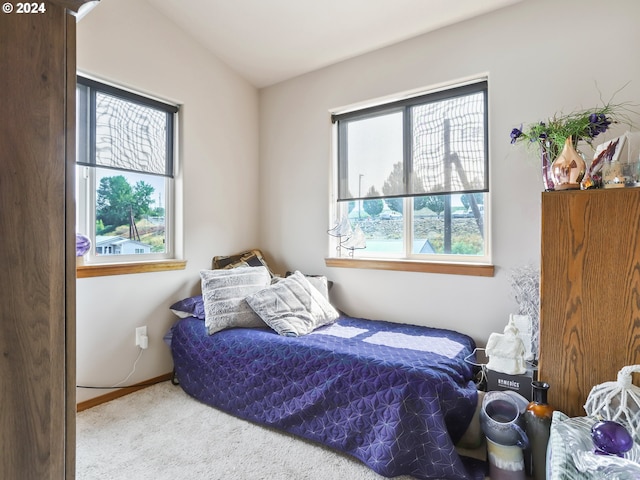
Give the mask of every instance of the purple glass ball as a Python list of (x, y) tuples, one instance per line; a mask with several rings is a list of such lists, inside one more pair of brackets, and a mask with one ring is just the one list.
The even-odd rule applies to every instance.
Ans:
[(600, 453), (621, 456), (633, 447), (633, 440), (631, 436), (624, 426), (617, 422), (611, 421), (599, 421), (592, 426), (591, 431), (591, 435), (596, 449), (596, 453)]
[(91, 246), (91, 240), (87, 236), (77, 233), (76, 234), (76, 256), (78, 257), (82, 256), (90, 250)]

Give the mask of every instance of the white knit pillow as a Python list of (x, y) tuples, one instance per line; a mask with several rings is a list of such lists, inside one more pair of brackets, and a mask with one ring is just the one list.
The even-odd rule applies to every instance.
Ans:
[(281, 335), (288, 336), (298, 336), (307, 334), (319, 327), (334, 322), (339, 316), (338, 312), (328, 301), (305, 277), (301, 272), (297, 271), (295, 273), (273, 284), (268, 288), (259, 291), (247, 297), (246, 300), (249, 305), (262, 319), (268, 325)]
[(200, 272), (202, 292), (205, 312), (205, 325), (210, 335), (226, 328), (239, 327), (245, 328), (258, 327), (265, 327), (264, 323), (249, 306), (245, 300), (247, 296), (266, 288), (270, 283), (271, 277), (266, 267), (241, 267), (227, 270), (204, 270)]

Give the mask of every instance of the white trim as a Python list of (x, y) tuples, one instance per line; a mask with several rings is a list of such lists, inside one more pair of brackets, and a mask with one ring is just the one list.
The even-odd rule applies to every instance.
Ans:
[[(484, 233), (483, 240), (485, 255), (433, 254), (413, 254), (411, 243), (413, 239), (413, 209), (408, 207), (410, 203), (408, 198), (404, 198), (404, 254), (380, 253), (371, 252), (366, 249), (354, 251), (353, 258), (360, 259), (370, 258), (377, 259), (423, 261), (427, 263), (474, 264), (490, 264), (492, 260), (490, 200), (491, 196), (491, 175), (489, 175), (489, 191), (484, 194)], [(487, 72), (452, 81), (439, 83), (428, 87), (423, 87), (334, 108), (329, 110), (330, 115), (347, 113), (410, 98), (482, 82), (487, 82), (487, 94), (489, 94), (489, 73)], [(348, 202), (337, 202), (338, 178), (337, 164), (338, 146), (338, 131), (337, 124), (333, 124), (331, 131), (331, 145), (329, 205), (329, 229), (337, 223), (348, 208)], [(338, 238), (328, 235), (328, 258), (341, 258), (337, 254)], [(489, 158), (489, 165), (491, 165), (489, 140), (487, 147)], [(490, 124), (486, 125), (488, 137), (490, 139)], [(490, 112), (487, 111), (487, 118), (490, 119)], [(488, 101), (487, 110), (491, 108)]]

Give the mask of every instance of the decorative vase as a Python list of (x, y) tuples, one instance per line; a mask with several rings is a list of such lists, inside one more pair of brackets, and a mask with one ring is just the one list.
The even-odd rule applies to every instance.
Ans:
[(545, 191), (554, 191), (554, 183), (551, 166), (552, 163), (550, 159), (548, 149), (543, 146), (541, 148), (542, 179), (543, 181), (543, 186)]
[(546, 476), (546, 461), (547, 447), (549, 440), (552, 415), (554, 408), (547, 403), (547, 392), (550, 387), (548, 383), (539, 381), (532, 381), (532, 400), (528, 405), (524, 416), (526, 431), (530, 444), (530, 462), (528, 462), (528, 474), (533, 476), (536, 480), (545, 480)]
[(487, 455), (489, 462), (489, 478), (492, 480), (526, 480), (525, 473), (525, 465), (523, 457), (523, 450), (517, 446), (507, 446), (496, 443), (487, 438)]
[(580, 183), (585, 174), (586, 168), (586, 164), (584, 160), (574, 147), (571, 137), (567, 137), (563, 149), (560, 154), (553, 162), (551, 167), (554, 184), (554, 190), (580, 189)]
[(481, 427), (487, 441), (487, 453), (489, 464), (489, 471), (491, 480), (525, 480), (525, 466), (523, 450), (529, 448), (529, 441), (524, 430), (525, 426), (524, 415), (526, 407), (528, 403), (526, 399), (514, 391), (489, 391), (484, 396), (479, 416)]

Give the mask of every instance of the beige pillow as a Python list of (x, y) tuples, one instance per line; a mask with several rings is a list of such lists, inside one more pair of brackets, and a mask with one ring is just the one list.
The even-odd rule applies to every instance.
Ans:
[(297, 271), (295, 273), (273, 284), (268, 288), (259, 291), (248, 296), (246, 300), (249, 305), (262, 319), (268, 325), (281, 335), (288, 336), (298, 336), (307, 334), (319, 327), (333, 322), (338, 318), (339, 314), (323, 295), (313, 286), (301, 272)]
[(260, 267), (240, 267), (227, 270), (204, 270), (200, 272), (202, 292), (205, 314), (205, 325), (210, 335), (226, 328), (238, 327), (247, 328), (266, 326), (260, 318), (249, 306), (244, 298), (265, 288), (270, 284), (271, 277), (266, 267)]

